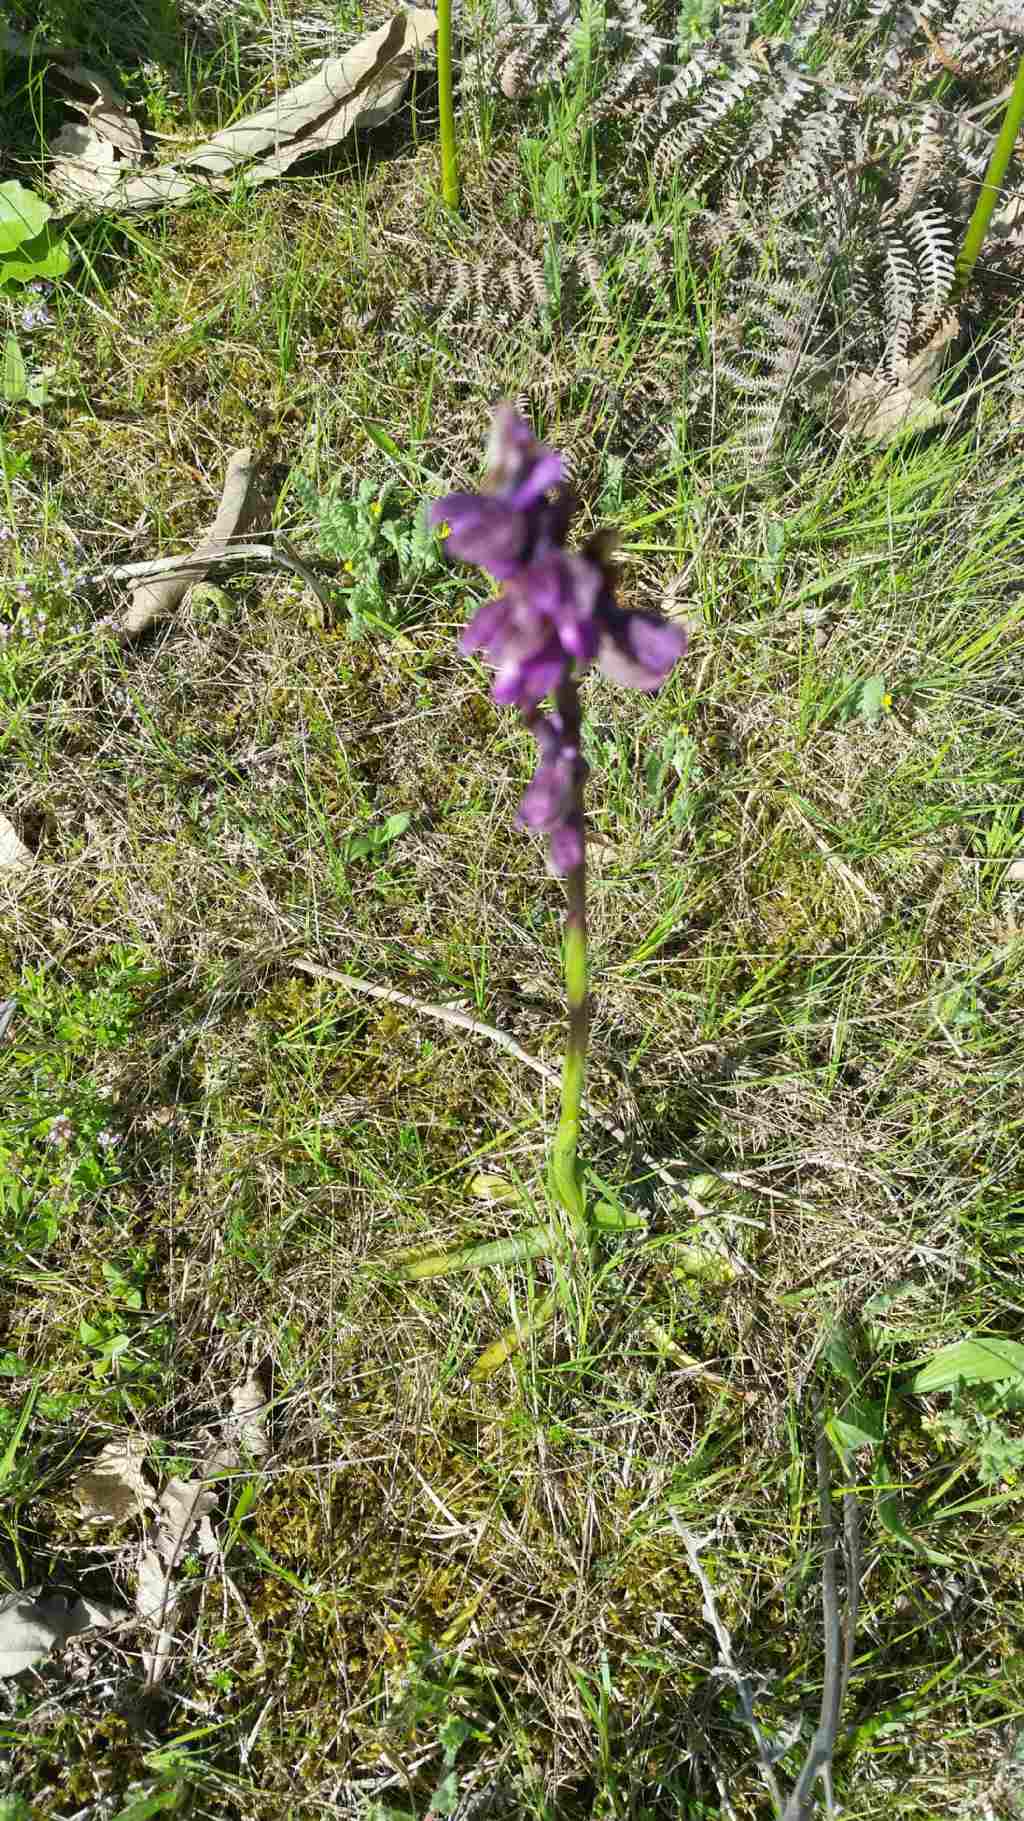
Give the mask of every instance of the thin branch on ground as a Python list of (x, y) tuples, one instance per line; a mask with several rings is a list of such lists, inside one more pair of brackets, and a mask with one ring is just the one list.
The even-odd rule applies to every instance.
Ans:
[(730, 1634), (719, 1613), (711, 1583), (700, 1562), (699, 1553), (713, 1538), (698, 1538), (673, 1515), (672, 1523), (685, 1548), (690, 1567), (701, 1588), (704, 1600), (704, 1615), (716, 1638), (722, 1671), (736, 1687), (744, 1718), (755, 1740), (761, 1772), (777, 1816), (783, 1813), (783, 1799), (767, 1741), (756, 1716), (750, 1684), (736, 1663)]

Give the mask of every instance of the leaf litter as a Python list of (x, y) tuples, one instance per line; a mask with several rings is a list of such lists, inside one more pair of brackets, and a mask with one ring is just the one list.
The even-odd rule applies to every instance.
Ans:
[(241, 536), (269, 511), (256, 485), (256, 475), (251, 448), (242, 448), (233, 452), (228, 460), (220, 503), (212, 528), (189, 558), (166, 574), (139, 582), (134, 586), (123, 622), (123, 633), (130, 638), (138, 637), (156, 621), (167, 617), (175, 610), (192, 585), (202, 579), (213, 566), (230, 554), (232, 542)]
[(238, 179), (250, 188), (283, 176), (298, 160), (330, 150), (352, 132), (378, 127), (400, 107), (418, 57), (437, 32), (436, 15), (427, 8), (413, 7), (397, 12), (388, 23), (363, 38), (341, 56), (328, 59), (313, 74), (259, 110), (219, 132), (174, 163), (143, 167), (144, 144), (110, 87), (88, 72), (97, 89), (91, 107), (76, 102), (87, 119), (84, 127), (63, 128), (51, 146), (55, 156), (48, 175), (55, 189), (76, 208), (134, 213), (187, 203), (204, 189), (225, 190)]
[(148, 1445), (145, 1438), (132, 1438), (128, 1440), (107, 1443), (90, 1467), (75, 1480), (71, 1489), (84, 1517), (91, 1523), (119, 1524), (153, 1506), (154, 1488), (142, 1469)]
[(62, 1594), (37, 1587), (0, 1596), (0, 1679), (18, 1675), (46, 1659), (52, 1651), (83, 1632), (109, 1627), (122, 1616), (122, 1609), (113, 1603), (80, 1597), (72, 1601)]
[(200, 1477), (187, 1481), (174, 1477), (167, 1482), (142, 1549), (137, 1568), (135, 1606), (138, 1617), (154, 1635), (142, 1651), (146, 1680), (150, 1688), (162, 1680), (169, 1662), (187, 1588), (179, 1587), (174, 1578), (186, 1550), (193, 1544), (209, 1562), (216, 1556), (218, 1547), (210, 1519), (219, 1499), (215, 1480), (245, 1464), (246, 1458), (256, 1463), (267, 1457), (270, 1446), (266, 1428), (267, 1392), (260, 1377), (252, 1370), (229, 1391), (231, 1414), (220, 1424), (221, 1434), (206, 1457)]
[(19, 867), (30, 864), (33, 855), (21, 840), (8, 818), (0, 812), (0, 868)]
[[(268, 1395), (260, 1375), (251, 1369), (229, 1392), (230, 1413), (221, 1422), (199, 1476), (188, 1480), (172, 1475), (158, 1495), (144, 1468), (150, 1438), (138, 1437), (106, 1443), (88, 1467), (72, 1483), (71, 1490), (85, 1519), (92, 1524), (119, 1525), (135, 1515), (149, 1516), (136, 1564), (134, 1611), (149, 1636), (142, 1652), (147, 1684), (156, 1685), (166, 1672), (190, 1583), (180, 1584), (175, 1575), (189, 1548), (211, 1562), (219, 1551), (211, 1520), (219, 1498), (216, 1480), (233, 1470), (264, 1460), (271, 1450), (267, 1427)], [(127, 1615), (118, 1603), (84, 1597), (71, 1598), (55, 1590), (38, 1586), (0, 1597), (0, 1678), (22, 1674), (81, 1633), (114, 1625)]]

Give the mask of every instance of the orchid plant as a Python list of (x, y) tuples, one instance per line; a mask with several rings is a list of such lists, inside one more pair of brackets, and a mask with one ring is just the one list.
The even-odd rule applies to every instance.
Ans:
[[(609, 534), (596, 533), (577, 549), (567, 548), (576, 502), (560, 454), (536, 440), (529, 426), (507, 405), (496, 411), (488, 452), (488, 471), (481, 492), (454, 492), (431, 505), (431, 522), (443, 530), (446, 554), (481, 568), (499, 584), (497, 594), (476, 611), (461, 637), (465, 654), (481, 652), (494, 672), (493, 701), (516, 708), (538, 745), (538, 764), (518, 810), (517, 825), (547, 835), (550, 871), (566, 881), (564, 969), (569, 1032), (562, 1075), (560, 1120), (550, 1154), (549, 1177), (554, 1199), (568, 1217), (571, 1245), (584, 1252), (589, 1244), (589, 1227), (578, 1151), (588, 1036), (585, 780), (588, 771), (581, 752), (580, 678), (594, 666), (617, 683), (649, 692), (659, 689), (686, 648), (685, 632), (654, 615), (625, 609), (617, 603)], [(530, 1323), (510, 1331), (481, 1357), (473, 1375), (486, 1376), (551, 1315), (567, 1284), (561, 1267), (557, 1289), (540, 1303)], [(485, 1261), (482, 1247), (451, 1255), (450, 1269)], [(523, 1255), (543, 1249), (532, 1229)], [(415, 1275), (437, 1274), (436, 1258)]]

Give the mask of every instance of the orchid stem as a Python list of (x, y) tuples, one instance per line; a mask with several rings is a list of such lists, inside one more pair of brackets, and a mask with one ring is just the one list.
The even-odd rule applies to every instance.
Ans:
[[(562, 1070), (560, 1119), (549, 1157), (549, 1178), (552, 1194), (569, 1218), (572, 1248), (585, 1258), (589, 1253), (590, 1238), (582, 1174), (578, 1153), (589, 1030), (585, 838), (582, 862), (567, 875), (563, 963), (568, 1015), (567, 1046)], [(552, 1243), (557, 1279), (554, 1289), (538, 1301), (529, 1317), (505, 1332), (477, 1361), (470, 1375), (475, 1379), (487, 1378), (552, 1319), (557, 1307), (569, 1299), (571, 1284), (565, 1241)], [(571, 678), (558, 691), (556, 705), (567, 741), (579, 747), (581, 724), (578, 684)], [(583, 827), (583, 769), (578, 770), (575, 811)]]
[[(584, 1252), (588, 1243), (586, 1210), (578, 1151), (589, 1029), (585, 837), (580, 864), (569, 872), (566, 883), (567, 900), (563, 960), (568, 1016), (567, 1045), (562, 1074), (560, 1119), (550, 1158), (551, 1186), (569, 1217), (575, 1246)], [(581, 714), (578, 684), (570, 677), (557, 693), (557, 707), (566, 741), (578, 750), (581, 736)], [(575, 815), (583, 826), (583, 767), (577, 768)]]
[(460, 191), (456, 143), (453, 89), (452, 0), (438, 0), (437, 9), (438, 30), (437, 35), (437, 51), (439, 94), (439, 134), (440, 140), (443, 202), (452, 210), (457, 210), (460, 202)]

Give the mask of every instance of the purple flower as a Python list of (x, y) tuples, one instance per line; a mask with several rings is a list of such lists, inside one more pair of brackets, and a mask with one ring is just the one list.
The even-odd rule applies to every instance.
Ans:
[(447, 528), (446, 551), (482, 568), (505, 585), (499, 595), (477, 610), (462, 636), (463, 651), (482, 651), (495, 671), (494, 700), (530, 712), (572, 675), (582, 675), (594, 664), (613, 680), (642, 690), (657, 690), (686, 646), (684, 631), (652, 615), (626, 611), (617, 605), (606, 537), (597, 536), (576, 553), (565, 548), (575, 502), (565, 482), (561, 457), (534, 438), (528, 426), (507, 406), (497, 412), (489, 447), (490, 466), (484, 493), (455, 493), (433, 504), (430, 520)]
[[(496, 414), (488, 449), (488, 473), (481, 493), (456, 492), (431, 505), (430, 521), (442, 529), (448, 553), (485, 570), (501, 584), (498, 594), (479, 608), (461, 635), (462, 650), (482, 653), (494, 671), (493, 700), (518, 707), (539, 743), (540, 761), (518, 811), (517, 825), (548, 833), (552, 871), (572, 873), (584, 860), (582, 789), (586, 768), (579, 751), (579, 707), (575, 679), (595, 665), (617, 683), (647, 691), (658, 689), (686, 647), (685, 632), (655, 615), (625, 610), (617, 603), (609, 537), (596, 534), (578, 551), (565, 548), (575, 507), (560, 455), (536, 440), (528, 425), (509, 406), (501, 406)], [(556, 697), (557, 712), (544, 717), (537, 712), (546, 696)]]
[(584, 856), (584, 833), (581, 807), (581, 790), (587, 768), (577, 745), (566, 737), (562, 716), (556, 713), (548, 717), (539, 717), (531, 722), (531, 730), (537, 739), (541, 756), (539, 764), (521, 802), (517, 816), (517, 826), (546, 832), (549, 836), (551, 869), (557, 874), (565, 874), (581, 864)]
[(40, 327), (52, 326), (53, 318), (44, 303), (37, 307), (27, 307), (21, 312), (20, 323), (24, 332), (31, 332)]
[(523, 564), (564, 542), (571, 515), (571, 499), (564, 485), (565, 477), (561, 456), (536, 441), (528, 427), (508, 406), (497, 411), (488, 449), (489, 469), (483, 493), (454, 493), (431, 506), (430, 523), (446, 527), (446, 552), (487, 570), (496, 580), (505, 581), (516, 575)]

